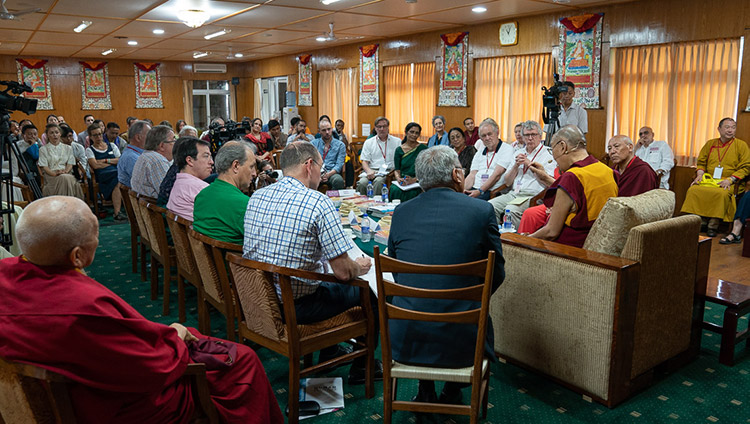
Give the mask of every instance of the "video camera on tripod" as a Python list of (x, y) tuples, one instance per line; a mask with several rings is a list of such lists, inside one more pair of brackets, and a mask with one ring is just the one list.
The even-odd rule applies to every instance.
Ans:
[(247, 121), (236, 122), (232, 120), (229, 120), (223, 125), (217, 122), (212, 123), (209, 127), (210, 145), (211, 153), (215, 156), (221, 146), (225, 143), (229, 141), (244, 137), (251, 127), (251, 123)]
[(559, 96), (562, 93), (567, 92), (570, 88), (560, 81), (559, 74), (555, 73), (553, 75), (555, 81), (553, 86), (549, 88), (542, 86), (543, 96), (543, 121), (546, 125), (546, 130), (547, 136), (545, 142), (548, 146), (552, 136), (560, 128), (559, 119), (560, 109)]

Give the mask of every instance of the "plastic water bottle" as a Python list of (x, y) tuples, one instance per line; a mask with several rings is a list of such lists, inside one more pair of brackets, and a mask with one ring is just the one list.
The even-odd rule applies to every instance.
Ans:
[(382, 202), (387, 203), (389, 202), (389, 194), (387, 185), (384, 183), (382, 188), (381, 193)]
[(508, 231), (512, 229), (512, 222), (510, 214), (510, 209), (506, 209), (505, 212), (503, 219), (503, 230)]
[(364, 214), (362, 218), (361, 227), (361, 241), (366, 243), (370, 241), (371, 239), (370, 226), (370, 221), (367, 215), (368, 214)]
[(374, 188), (372, 182), (373, 181), (369, 181), (367, 187), (367, 197), (371, 199), (374, 197)]

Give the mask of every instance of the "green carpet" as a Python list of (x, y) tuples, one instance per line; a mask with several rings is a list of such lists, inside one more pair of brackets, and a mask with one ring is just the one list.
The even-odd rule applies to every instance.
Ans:
[[(580, 422), (617, 423), (750, 423), (750, 350), (744, 352), (735, 367), (727, 367), (718, 363), (719, 335), (704, 332), (701, 354), (698, 359), (612, 410), (585, 400), (579, 395), (542, 377), (508, 364), (493, 363), (487, 423), (576, 423)], [(150, 285), (131, 272), (129, 229), (128, 224), (114, 224), (111, 217), (101, 221), (100, 244), (94, 264), (86, 271), (95, 279), (111, 289), (150, 320), (167, 324), (177, 321), (176, 284), (172, 288), (171, 316), (163, 316), (161, 295), (156, 301), (150, 301)], [(382, 421), (382, 382), (376, 384), (376, 396), (372, 399), (365, 399), (363, 386), (345, 386), (346, 409), (304, 421), (314, 423), (376, 423)], [(283, 411), (287, 402), (287, 363), (285, 358), (267, 350), (253, 346), (262, 361)], [(187, 285), (187, 326), (197, 327), (196, 295), (192, 286)], [(225, 337), (223, 316), (211, 310), (212, 336)], [(720, 324), (723, 314), (723, 307), (707, 304), (705, 319)], [(399, 388), (399, 399), (410, 399), (416, 392), (416, 384), (401, 384)], [(415, 423), (413, 415), (407, 412), (397, 412), (394, 416), (394, 423)], [(347, 377), (348, 367), (341, 367), (327, 375)], [(446, 423), (468, 423), (468, 417), (445, 418)], [(747, 317), (743, 317), (739, 326), (747, 328)], [(463, 400), (468, 400), (468, 389)]]

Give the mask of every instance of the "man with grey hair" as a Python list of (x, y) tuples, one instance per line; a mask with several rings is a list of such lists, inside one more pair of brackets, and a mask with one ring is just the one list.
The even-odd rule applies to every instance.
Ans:
[(249, 144), (242, 141), (229, 141), (220, 148), (215, 158), (215, 166), (218, 177), (207, 187), (202, 190), (195, 198), (193, 214), (193, 228), (198, 232), (220, 241), (242, 245), (244, 235), (244, 218), (249, 198), (246, 193), (257, 174), (255, 155)]
[(184, 125), (180, 131), (179, 130), (178, 138), (181, 137), (191, 137), (198, 138), (198, 135), (197, 130), (195, 127), (188, 125)]
[[(340, 217), (332, 201), (324, 194), (317, 191), (321, 178), (322, 158), (315, 146), (307, 141), (296, 141), (287, 145), (281, 153), (280, 162), (284, 177), (277, 182), (255, 192), (248, 203), (245, 218), (245, 234), (243, 252), (245, 258), (284, 267), (316, 272), (326, 272), (326, 261), (336, 278), (342, 281), (348, 281), (367, 273), (371, 266), (371, 259), (363, 257), (352, 260), (347, 252), (353, 248), (352, 243), (343, 230)], [(292, 278), (291, 282), (298, 324), (310, 324), (328, 319), (361, 304), (359, 287), (297, 278)], [(357, 357), (350, 368), (349, 384), (362, 384), (365, 380), (366, 357)], [(322, 350), (319, 357), (319, 364), (350, 351), (343, 347), (334, 346)], [(376, 297), (371, 293), (370, 298), (376, 306)], [(376, 375), (382, 378), (382, 367)]]
[(145, 150), (138, 158), (133, 168), (131, 179), (132, 189), (138, 194), (154, 198), (158, 197), (161, 183), (168, 171), (172, 161), (172, 150), (175, 140), (175, 135), (172, 129), (166, 126), (158, 125), (151, 128), (146, 137), (145, 144)]
[(389, 120), (382, 116), (375, 119), (374, 124), (376, 135), (367, 139), (363, 144), (361, 156), (362, 171), (357, 186), (359, 193), (363, 195), (367, 194), (367, 187), (369, 182), (373, 182), (374, 194), (379, 195), (386, 180), (388, 172), (395, 169), (394, 160), (395, 152), (397, 148), (401, 143), (400, 139), (389, 134)]
[[(398, 206), (394, 213), (388, 243), (388, 255), (399, 260), (426, 265), (442, 265), (463, 263), (486, 259), (490, 250), (496, 252), (492, 287), (493, 293), (504, 280), (504, 261), (498, 227), (492, 206), (486, 202), (463, 195), (464, 174), (457, 155), (454, 150), (446, 146), (437, 146), (421, 152), (416, 161), (416, 176), (425, 192), (411, 200)], [(455, 368), (468, 367), (473, 363), (476, 329), (458, 324), (434, 323), (395, 320), (390, 323), (391, 345), (394, 360), (407, 364)], [(435, 289), (455, 289), (481, 284), (481, 280), (444, 275), (397, 274), (396, 283), (411, 287)], [(395, 306), (412, 310), (436, 312), (456, 312), (479, 308), (478, 302), (455, 300), (448, 302), (426, 299), (398, 297), (393, 302)], [(433, 381), (420, 381), (416, 401), (461, 404), (461, 389), (465, 386), (458, 383), (445, 383), (441, 396), (437, 398)], [(489, 357), (494, 356), (492, 324), (489, 320), (485, 350)]]
[(500, 187), (503, 181), (501, 177), (512, 164), (514, 159), (512, 146), (499, 139), (499, 125), (491, 118), (487, 118), (479, 125), (479, 135), (484, 145), (484, 149), (478, 149), (472, 161), (471, 170), (465, 181), (465, 192), (472, 197), (477, 197), (488, 201), (491, 191)]
[[(504, 176), (504, 183), (512, 189), (507, 193), (491, 199), (490, 202), (494, 208), (498, 223), (500, 225), (507, 210), (514, 227), (518, 228), (523, 213), (529, 206), (529, 200), (546, 189), (553, 181), (555, 164), (549, 149), (542, 142), (542, 129), (538, 122), (530, 120), (520, 124), (523, 138), (525, 143), (521, 149), (515, 151), (515, 160)], [(541, 164), (541, 167), (531, 167), (532, 163)]]
[(151, 130), (151, 126), (145, 121), (137, 121), (131, 124), (128, 130), (128, 138), (129, 142), (122, 153), (117, 165), (118, 175), (118, 181), (123, 185), (129, 188), (131, 187), (131, 179), (134, 166), (138, 159), (144, 151), (145, 143), (148, 132)]

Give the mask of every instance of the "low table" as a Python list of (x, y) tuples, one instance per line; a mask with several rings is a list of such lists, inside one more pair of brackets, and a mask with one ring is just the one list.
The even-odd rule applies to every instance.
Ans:
[[(750, 286), (726, 281), (709, 276), (704, 297), (706, 301), (726, 306), (722, 326), (707, 322), (703, 322), (703, 328), (707, 330), (721, 335), (719, 362), (728, 366), (734, 366), (734, 351), (736, 345), (749, 338), (750, 333), (747, 329), (741, 332), (737, 332), (738, 319), (750, 312)], [(750, 339), (745, 345), (750, 348)]]

